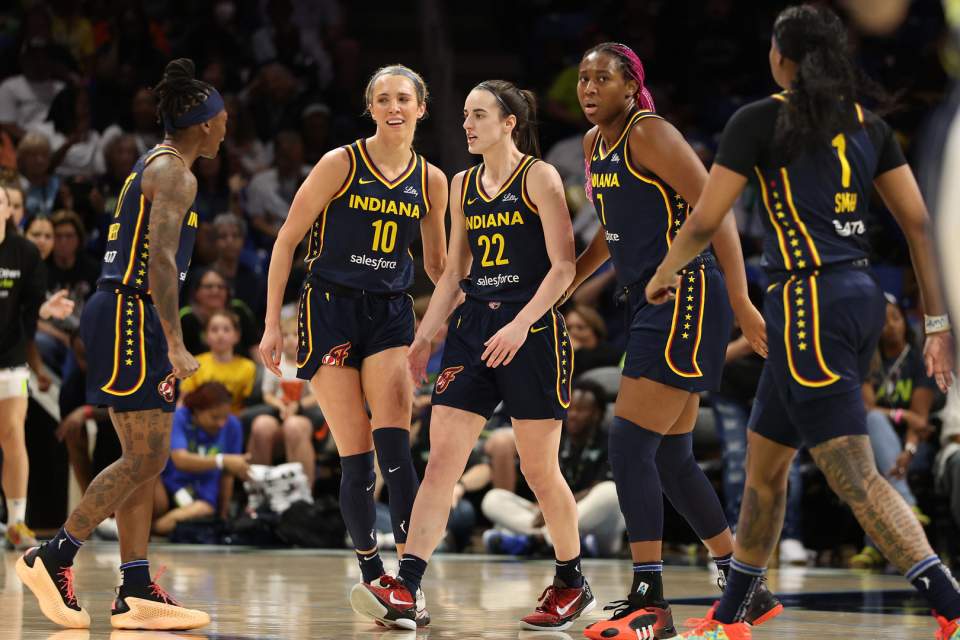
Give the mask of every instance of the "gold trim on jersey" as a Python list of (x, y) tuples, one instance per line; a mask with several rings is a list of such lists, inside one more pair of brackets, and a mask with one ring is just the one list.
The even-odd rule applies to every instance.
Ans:
[(492, 202), (501, 196), (512, 184), (520, 174), (523, 169), (531, 160), (536, 160), (531, 156), (524, 155), (514, 170), (509, 177), (501, 186), (495, 195), (488, 197), (483, 188), (481, 175), (486, 167), (482, 163), (475, 173), (475, 184), (476, 190), (479, 196), (484, 202), (488, 203)]
[(388, 180), (382, 172), (377, 168), (375, 164), (369, 156), (365, 146), (365, 140), (361, 138), (357, 142), (357, 146), (364, 163), (372, 174), (383, 184), (389, 189), (392, 189), (407, 179), (413, 172), (418, 164), (417, 159), (418, 155), (411, 150), (411, 158), (405, 170), (393, 181)]
[[(783, 294), (784, 316), (785, 320), (783, 337), (790, 371), (793, 378), (802, 386), (814, 388), (827, 387), (841, 378), (828, 367), (823, 356), (820, 339), (820, 326), (818, 292), (815, 274), (805, 279), (810, 284), (807, 297), (810, 301), (810, 311), (812, 323), (812, 341), (815, 360), (824, 378), (820, 380), (811, 380), (805, 377), (797, 370), (791, 337), (791, 331), (796, 323), (797, 350), (805, 352), (808, 347), (806, 318), (801, 280), (792, 275), (784, 285)], [(797, 286), (791, 302), (791, 290)], [(797, 315), (797, 321), (792, 321), (792, 314)], [(791, 314), (791, 304), (797, 308)], [(802, 353), (796, 357), (802, 357)]]
[(172, 155), (183, 161), (183, 158), (181, 154), (177, 149), (170, 145), (161, 145), (156, 146), (150, 150), (150, 155), (145, 159), (144, 164), (145, 168), (155, 159), (163, 155)]
[(530, 168), (534, 165), (537, 160), (534, 158), (532, 162), (528, 163), (522, 173), (521, 178), (521, 196), (524, 202), (534, 214), (539, 216), (539, 210), (529, 197), (526, 186), (526, 178)]
[[(313, 349), (310, 298), (313, 289), (311, 285), (307, 283), (300, 305), (300, 309), (298, 315), (298, 355), (300, 345), (307, 346), (307, 351), (306, 355), (302, 360), (298, 359), (296, 367), (301, 368), (311, 359)], [(307, 344), (303, 345), (303, 335), (305, 331)]]
[(602, 148), (604, 141), (598, 130), (598, 133), (594, 151), (600, 160), (605, 160), (621, 143), (638, 120), (651, 115), (656, 116), (656, 114), (650, 110), (641, 109), (635, 112), (630, 116), (615, 143), (608, 148), (605, 153)]
[[(681, 285), (676, 294), (675, 303), (670, 333), (664, 351), (665, 360), (669, 367), (676, 375), (686, 378), (694, 378), (704, 376), (697, 361), (699, 349), (701, 342), (707, 284), (704, 267), (702, 266), (696, 271), (698, 278), (690, 271), (681, 271)], [(673, 359), (672, 352), (678, 327), (683, 324), (689, 324), (685, 318), (683, 322), (678, 322), (681, 306), (686, 304), (687, 310), (695, 300), (689, 300), (693, 295), (692, 289), (696, 283), (699, 287), (696, 332), (691, 358), (691, 365), (692, 371), (681, 371)], [(684, 327), (684, 340), (689, 339), (686, 327)], [(683, 293), (685, 286), (688, 292), (686, 297)], [(685, 281), (689, 278), (689, 284)]]
[(130, 186), (137, 176), (137, 172), (131, 172), (126, 179), (119, 195), (117, 199), (117, 203), (115, 209), (114, 218), (119, 218), (122, 208), (123, 201)]
[(792, 260), (786, 245), (784, 233), (777, 220), (770, 203), (769, 196), (765, 182), (765, 179), (759, 167), (754, 166), (754, 170), (758, 177), (758, 181), (761, 189), (761, 196), (771, 224), (776, 232), (779, 246), (784, 263), (786, 269), (792, 269)]
[[(554, 341), (554, 346), (556, 365), (556, 390), (558, 401), (562, 408), (567, 409), (571, 401), (572, 381), (574, 370), (574, 355), (572, 347), (567, 350), (568, 336), (563, 318), (555, 308), (551, 308), (551, 312)], [(561, 364), (561, 337), (564, 342), (564, 347), (565, 355), (569, 355), (569, 369), (565, 371)], [(566, 402), (564, 401), (561, 384), (565, 381), (567, 388)], [(558, 318), (562, 327), (562, 337), (558, 324)], [(562, 373), (567, 373), (566, 378), (562, 378)]]
[(788, 100), (786, 94), (786, 90), (775, 94), (772, 94), (770, 97), (776, 100), (786, 103)]
[(467, 198), (467, 193), (470, 185), (471, 177), (477, 166), (473, 166), (469, 168), (464, 176), (461, 188), (461, 211), (465, 217), (466, 216), (465, 209)]
[(864, 113), (862, 108), (859, 103), (854, 103), (855, 108), (857, 115), (858, 122), (862, 125), (864, 124)]
[[(125, 295), (118, 294), (116, 298), (116, 309), (114, 359), (113, 371), (110, 380), (100, 390), (115, 396), (128, 396), (138, 391), (144, 382), (146, 371), (145, 342), (144, 329), (144, 308), (142, 299), (135, 297), (138, 309), (138, 327), (137, 332), (139, 344), (139, 375), (137, 381), (133, 387), (127, 390), (117, 390), (112, 388), (120, 374), (121, 362), (131, 362), (132, 367), (132, 359), (123, 360), (121, 353), (121, 342), (126, 334), (121, 323)], [(133, 320), (128, 318), (127, 326), (132, 326)], [(132, 311), (133, 305), (129, 301), (127, 305)]]
[(786, 199), (789, 208), (796, 224), (801, 234), (805, 239), (814, 262), (814, 266), (821, 266), (822, 262), (812, 237), (809, 233), (804, 223), (801, 219), (793, 201), (791, 187), (788, 173), (786, 167), (781, 167), (781, 172)]
[(133, 272), (134, 264), (137, 258), (138, 252), (138, 242), (140, 239), (140, 232), (142, 224), (145, 207), (145, 196), (141, 194), (139, 210), (133, 235), (133, 239), (130, 250), (129, 262), (122, 281), (124, 285), (129, 284), (129, 280)]
[(424, 217), (430, 213), (431, 205), (428, 192), (428, 164), (424, 157), (420, 154), (421, 172), (421, 180), (422, 196), (425, 203), (425, 207)]
[[(322, 211), (319, 222), (320, 224), (319, 234), (316, 228), (319, 221), (314, 220), (308, 240), (308, 244), (305, 261), (308, 265), (320, 257), (323, 249), (326, 219), (328, 211), (332, 203), (344, 195), (352, 184), (355, 177), (357, 165), (355, 155), (351, 146), (342, 147), (347, 150), (351, 165), (350, 170), (344, 182), (336, 193), (329, 200)], [(313, 250), (313, 246), (315, 242), (319, 245), (316, 250), (316, 255), (312, 254)]]

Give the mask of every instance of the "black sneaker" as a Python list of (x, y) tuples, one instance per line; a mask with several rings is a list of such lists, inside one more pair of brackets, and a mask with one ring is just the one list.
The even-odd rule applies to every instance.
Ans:
[(47, 543), (30, 549), (16, 562), (16, 574), (36, 597), (43, 614), (54, 623), (67, 628), (87, 629), (90, 625), (90, 616), (79, 604), (74, 591), (72, 566), (60, 567), (48, 565), (42, 552)]
[(111, 624), (115, 629), (144, 630), (185, 630), (198, 628), (210, 624), (210, 618), (207, 613), (197, 610), (185, 608), (156, 583), (162, 572), (161, 568), (153, 582), (142, 588), (120, 587), (111, 612)]
[(752, 626), (759, 626), (778, 616), (782, 612), (784, 608), (782, 604), (774, 594), (768, 589), (766, 578), (763, 578), (757, 586), (752, 594), (743, 620)]

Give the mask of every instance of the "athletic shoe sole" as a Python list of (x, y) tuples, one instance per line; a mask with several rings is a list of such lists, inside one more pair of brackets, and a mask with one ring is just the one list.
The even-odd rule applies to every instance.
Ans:
[(596, 600), (595, 598), (578, 613), (565, 622), (554, 626), (540, 626), (520, 620), (520, 625), (522, 629), (534, 631), (563, 631), (569, 628), (576, 619), (591, 612), (596, 606)]
[(65, 605), (61, 597), (59, 590), (48, 573), (41, 558), (37, 557), (32, 568), (26, 564), (23, 555), (16, 562), (15, 569), (18, 576), (36, 597), (42, 613), (53, 623), (69, 629), (88, 629), (90, 625), (90, 616), (83, 610), (77, 611)]
[(389, 612), (386, 606), (381, 603), (379, 599), (362, 584), (356, 584), (350, 591), (350, 603), (355, 612), (365, 617), (371, 618), (389, 628), (415, 631), (417, 628), (416, 621), (408, 618), (400, 618), (396, 620), (391, 620), (386, 617)]
[(204, 612), (145, 599), (126, 597), (124, 600), (129, 610), (123, 613), (111, 615), (111, 624), (114, 629), (163, 631), (172, 630), (188, 630), (202, 627), (210, 624), (210, 616)]
[(781, 614), (784, 610), (784, 606), (778, 603), (777, 605), (750, 623), (753, 627), (759, 626), (771, 620)]

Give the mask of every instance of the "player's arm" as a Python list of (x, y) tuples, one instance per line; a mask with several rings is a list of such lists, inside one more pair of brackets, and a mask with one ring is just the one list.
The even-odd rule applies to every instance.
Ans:
[[(576, 259), (576, 269), (573, 281), (565, 292), (561, 302), (571, 297), (576, 289), (609, 259), (610, 254), (606, 240), (605, 231), (601, 225), (585, 250)], [(595, 127), (584, 135), (583, 143), (584, 159), (592, 153), (591, 145), (599, 134)], [(589, 181), (590, 176), (585, 174), (585, 178)]]
[(537, 208), (541, 219), (546, 247), (551, 266), (531, 300), (520, 310), (515, 319), (499, 330), (485, 343), (486, 348), (481, 357), (491, 367), (508, 364), (526, 340), (530, 327), (555, 305), (573, 281), (576, 269), (575, 253), (572, 226), (561, 178), (556, 169), (546, 162), (537, 162), (529, 168), (527, 183), (530, 198)]
[(149, 227), (150, 247), (148, 261), (148, 275), (152, 297), (167, 341), (168, 353), (175, 377), (183, 379), (195, 373), (199, 365), (185, 347), (179, 316), (179, 289), (180, 279), (176, 261), (184, 215), (188, 212), (196, 197), (197, 181), (181, 159), (165, 154), (156, 159), (144, 172), (143, 181), (144, 194), (151, 200)]
[[(935, 264), (935, 254), (930, 232), (930, 223), (928, 213), (913, 173), (907, 164), (902, 164), (877, 176), (874, 181), (875, 187), (905, 235), (910, 251), (911, 259), (921, 292), (925, 316), (941, 316), (947, 313)], [(954, 369), (954, 343), (952, 333), (947, 330), (928, 334), (925, 342), (924, 355), (928, 375), (933, 376), (941, 390), (946, 392), (951, 383)]]
[(290, 211), (278, 234), (273, 247), (267, 278), (267, 301), (263, 335), (259, 349), (262, 362), (274, 375), (281, 376), (279, 367), (282, 351), (282, 335), (280, 329), (280, 311), (296, 248), (308, 231), (319, 213), (342, 187), (350, 174), (351, 159), (346, 148), (338, 148), (325, 154), (315, 166), (298, 190), (291, 205)]
[(448, 197), (448, 186), (446, 177), (440, 169), (428, 163), (428, 178), (427, 182), (430, 208), (421, 224), (421, 235), (423, 250), (424, 269), (431, 281), (436, 285), (444, 271), (446, 260), (446, 240), (445, 219)]
[[(663, 119), (649, 118), (642, 121), (632, 129), (630, 136), (630, 146), (631, 159), (638, 165), (646, 168), (662, 178), (673, 188), (696, 210), (708, 178), (708, 174), (696, 154), (677, 129)], [(721, 220), (712, 237), (713, 248), (725, 277), (729, 300), (741, 328), (751, 345), (758, 354), (766, 356), (767, 351), (765, 326), (762, 316), (749, 299), (743, 255), (735, 219), (724, 210)]]
[(454, 175), (451, 185), (449, 206), (451, 223), (449, 246), (444, 270), (436, 285), (427, 309), (419, 325), (408, 355), (408, 364), (415, 383), (419, 384), (426, 379), (426, 366), (430, 353), (431, 341), (462, 298), (460, 283), (469, 273), (472, 262), (472, 258), (466, 232), (466, 223), (462, 209), (461, 198), (465, 171)]

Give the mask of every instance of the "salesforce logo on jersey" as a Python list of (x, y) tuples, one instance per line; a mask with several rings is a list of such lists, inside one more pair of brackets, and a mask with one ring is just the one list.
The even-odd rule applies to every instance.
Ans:
[(381, 257), (371, 258), (366, 255), (361, 255), (353, 254), (350, 259), (352, 263), (371, 268), (376, 271), (382, 269), (395, 269), (397, 266), (397, 261), (393, 260), (387, 260)]

